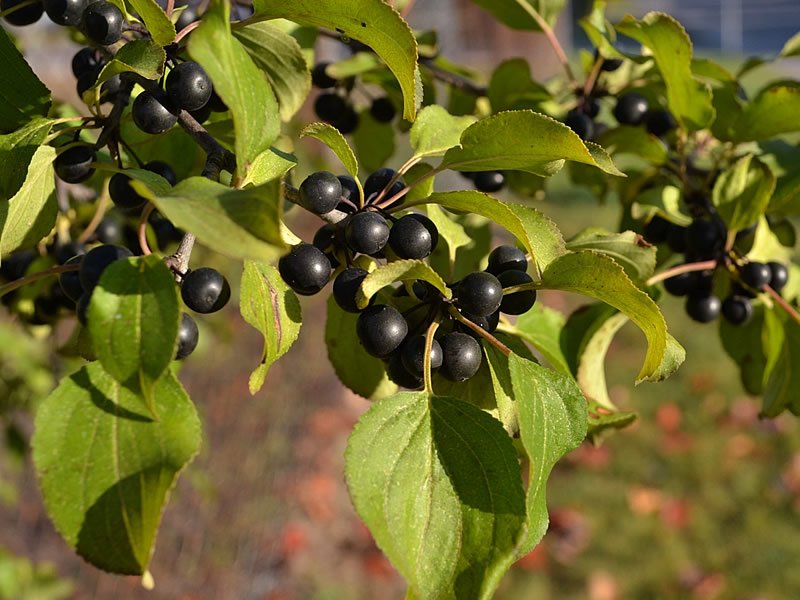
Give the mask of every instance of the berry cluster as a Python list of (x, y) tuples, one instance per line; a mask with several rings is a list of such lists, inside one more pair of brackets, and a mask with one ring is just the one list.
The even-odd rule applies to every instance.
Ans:
[(661, 137), (666, 135), (677, 127), (677, 123), (672, 115), (668, 110), (660, 108), (651, 108), (646, 98), (635, 92), (629, 92), (619, 97), (613, 112), (614, 116), (620, 125), (628, 125), (635, 126), (644, 125), (650, 134)]

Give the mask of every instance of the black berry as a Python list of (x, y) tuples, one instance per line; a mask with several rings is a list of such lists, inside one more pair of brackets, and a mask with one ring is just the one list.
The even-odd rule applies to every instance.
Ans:
[(354, 215), (350, 218), (345, 227), (345, 237), (347, 244), (353, 251), (371, 256), (379, 253), (387, 244), (390, 234), (390, 230), (385, 218), (376, 212), (363, 212)]
[(325, 93), (319, 95), (315, 101), (314, 108), (316, 115), (322, 120), (331, 123), (336, 121), (345, 117), (349, 107), (346, 101), (340, 96), (334, 93)]
[(396, 110), (394, 105), (388, 97), (381, 97), (374, 99), (370, 107), (370, 114), (375, 120), (381, 123), (388, 123), (392, 121), (396, 115)]
[(76, 85), (76, 92), (79, 97), (82, 98), (84, 93), (93, 87), (96, 83), (98, 75), (98, 70), (84, 72), (77, 78)]
[(123, 229), (122, 225), (118, 219), (113, 217), (105, 217), (100, 222), (95, 230), (94, 236), (96, 240), (104, 244), (119, 244), (123, 238)]
[(87, 4), (87, 0), (43, 0), (43, 6), (45, 11), (50, 19), (56, 24), (64, 26), (77, 26), (80, 24), (83, 12)]
[[(338, 178), (342, 188), (342, 197), (357, 205), (360, 203), (359, 195), (359, 189), (356, 180), (352, 177), (348, 175), (338, 176)], [(340, 210), (344, 210), (345, 212), (354, 210), (349, 205), (342, 203), (339, 207)]]
[(721, 307), (721, 311), (724, 318), (730, 323), (734, 325), (741, 325), (745, 323), (751, 318), (753, 311), (752, 305), (749, 299), (741, 296), (732, 295), (724, 300)]
[(423, 379), (409, 372), (405, 367), (402, 360), (401, 353), (393, 353), (389, 359), (387, 367), (387, 375), (389, 379), (399, 386), (404, 388), (413, 390), (421, 388), (423, 384)]
[(154, 135), (162, 133), (168, 130), (177, 123), (177, 110), (171, 105), (168, 96), (161, 94), (157, 97), (149, 92), (143, 92), (138, 95), (133, 103), (132, 112), (132, 116), (137, 127), (146, 133)]
[(164, 162), (155, 160), (145, 164), (142, 168), (158, 175), (165, 179), (172, 187), (177, 184), (177, 177), (171, 166)]
[[(479, 317), (462, 311), (462, 315), (473, 323), (477, 325), (486, 332), (492, 333), (496, 330), (499, 323), (500, 312), (499, 310), (486, 317)], [(458, 326), (461, 331), (473, 337), (480, 342), (481, 337), (479, 334), (469, 327), (459, 322)]]
[[(367, 201), (371, 200), (373, 196), (383, 191), (389, 183), (396, 175), (396, 170), (389, 168), (382, 168), (375, 171), (367, 177), (364, 183), (364, 194)], [(400, 177), (384, 195), (384, 198), (390, 198), (400, 191), (405, 187), (405, 183)]]
[(667, 246), (674, 252), (680, 254), (686, 252), (687, 247), (686, 232), (686, 228), (675, 224), (671, 223), (667, 235)]
[(299, 202), (302, 207), (311, 212), (320, 215), (330, 212), (337, 207), (343, 194), (343, 189), (340, 179), (335, 175), (327, 171), (319, 171), (308, 176), (301, 184), (299, 190)]
[[(32, 24), (40, 19), (44, 11), (43, 6), (41, 2), (34, 2), (34, 3), (13, 12), (4, 17), (7, 22), (16, 26), (24, 26)], [(5, 11), (15, 7), (26, 0), (0, 0), (0, 11)]]
[(79, 183), (84, 181), (91, 177), (95, 170), (91, 165), (95, 160), (96, 157), (94, 148), (91, 145), (81, 145), (73, 146), (58, 154), (54, 162), (54, 166), (56, 174), (61, 180), (67, 183)]
[(354, 313), (362, 312), (356, 304), (356, 295), (361, 284), (368, 274), (366, 270), (355, 267), (350, 267), (343, 270), (335, 279), (333, 285), (333, 295), (336, 302), (340, 308), (347, 312)]
[(91, 48), (83, 48), (74, 55), (71, 62), (71, 68), (73, 73), (76, 78), (80, 78), (84, 73), (96, 73), (99, 68), (102, 64), (98, 57), (95, 49)]
[(222, 99), (217, 93), (216, 90), (212, 89), (211, 97), (208, 102), (208, 105), (214, 113), (215, 112), (220, 113), (228, 111), (228, 107)]
[(319, 63), (314, 66), (311, 73), (312, 84), (318, 88), (323, 89), (328, 89), (336, 86), (338, 80), (328, 75), (326, 70), (330, 63)]
[(206, 105), (211, 97), (212, 85), (210, 78), (205, 71), (197, 62), (188, 61), (179, 64), (167, 74), (165, 90), (174, 105), (188, 111), (197, 111)]
[[(423, 376), (424, 372), (425, 349), (426, 339), (426, 335), (419, 335), (410, 339), (404, 344), (400, 354), (405, 368), (413, 375), (419, 377)], [(434, 339), (431, 346), (430, 357), (431, 369), (437, 369), (441, 367), (443, 358), (442, 349), (438, 341)]]
[(326, 285), (330, 278), (332, 269), (330, 261), (326, 255), (318, 248), (309, 244), (299, 244), (289, 253), (281, 258), (278, 265), (279, 271), (285, 282), (297, 293), (303, 295), (312, 295), (317, 293)]
[(643, 120), (648, 110), (648, 101), (638, 93), (630, 92), (621, 96), (618, 100), (613, 112), (614, 116), (620, 124), (627, 125), (639, 125)]
[(481, 365), (482, 357), (481, 345), (472, 337), (466, 334), (458, 332), (453, 332), (444, 336), (439, 340), (442, 351), (442, 359), (441, 374), (447, 379), (458, 382), (467, 380), (476, 374)]
[(121, 246), (111, 245), (102, 245), (92, 249), (84, 256), (80, 266), (79, 277), (81, 285), (86, 294), (90, 294), (100, 280), (102, 274), (107, 267), (118, 260), (125, 259), (133, 256), (132, 252), (127, 248)]
[(124, 19), (122, 12), (114, 5), (103, 0), (100, 0), (87, 6), (82, 15), (82, 24), (84, 33), (93, 41), (100, 45), (108, 45), (113, 44), (121, 38)]
[[(500, 312), (512, 315), (520, 315), (530, 310), (536, 302), (537, 295), (535, 290), (526, 290), (509, 294), (505, 294), (500, 305)], [(531, 283), (533, 280), (525, 271), (509, 270), (501, 273), (498, 278), (503, 288), (506, 288)]]
[(660, 244), (666, 242), (671, 226), (671, 222), (655, 214), (645, 226), (643, 231), (643, 235), (646, 240), (652, 244)]
[(645, 117), (645, 125), (648, 132), (652, 134), (660, 137), (665, 135), (677, 127), (677, 122), (670, 111), (662, 109), (649, 110)]
[(181, 286), (181, 296), (185, 305), (195, 312), (206, 314), (218, 311), (226, 305), (230, 297), (231, 292), (229, 284), (225, 277), (215, 269), (204, 267), (189, 272), (183, 279)]
[(769, 285), (772, 289), (778, 292), (784, 288), (788, 282), (789, 274), (787, 267), (783, 264), (778, 262), (770, 262), (766, 265), (769, 267), (771, 274)]
[(502, 285), (497, 277), (489, 273), (483, 272), (476, 272), (468, 275), (458, 284), (456, 294), (460, 307), (465, 311), (480, 317), (489, 315), (498, 310), (503, 298)]
[(182, 11), (179, 16), (175, 24), (176, 32), (179, 32), (189, 25), (197, 21), (198, 20), (198, 16), (196, 8), (191, 6), (186, 6)]
[(701, 259), (709, 259), (714, 257), (721, 251), (725, 244), (726, 232), (721, 223), (715, 220), (696, 219), (686, 228), (686, 250), (695, 257)]
[(569, 112), (564, 122), (574, 133), (584, 140), (592, 139), (594, 136), (594, 123), (590, 116), (581, 112), (574, 110)]
[[(79, 271), (70, 271), (59, 274), (59, 284), (64, 294), (74, 302), (77, 303), (84, 291), (80, 281)], [(80, 264), (84, 256), (74, 256), (65, 263), (67, 265)]]
[(621, 67), (623, 63), (623, 59), (614, 58), (610, 59), (603, 59), (603, 62), (601, 66), (601, 70), (607, 72), (613, 72), (617, 70)]
[(689, 317), (698, 322), (703, 323), (708, 323), (714, 321), (719, 317), (721, 310), (721, 301), (716, 295), (706, 295), (693, 293), (688, 296), (685, 306), (686, 311)]
[[(140, 208), (145, 204), (147, 200), (138, 194), (131, 185), (131, 178), (123, 173), (115, 173), (111, 178), (109, 182), (109, 194), (111, 199), (118, 207), (128, 210), (132, 210)], [(150, 171), (159, 175), (168, 181), (173, 186), (177, 181), (174, 171), (167, 164), (160, 161), (154, 161), (143, 166), (143, 169)]]
[(367, 308), (359, 316), (357, 322), (357, 334), (366, 351), (371, 355), (381, 358), (386, 357), (399, 348), (408, 333), (408, 325), (402, 314), (393, 307), (382, 304), (378, 304)]
[(351, 107), (347, 106), (341, 117), (330, 122), (331, 125), (337, 129), (344, 135), (350, 134), (356, 130), (360, 121), (358, 113)]
[(181, 320), (179, 327), (177, 349), (175, 359), (180, 360), (184, 359), (190, 355), (195, 349), (197, 345), (199, 337), (199, 333), (197, 325), (194, 319), (188, 313), (182, 313)]
[(500, 191), (505, 186), (505, 176), (503, 172), (499, 171), (485, 171), (475, 173), (474, 183), (477, 190), (486, 193), (492, 193)]
[(502, 245), (495, 248), (489, 255), (486, 271), (496, 276), (505, 271), (511, 270), (526, 271), (528, 266), (527, 259), (525, 253), (517, 247), (508, 245)]
[(685, 296), (692, 292), (694, 288), (694, 279), (691, 273), (680, 273), (682, 274), (675, 275), (665, 280), (664, 283), (665, 290), (672, 295), (677, 296)]
[(771, 269), (767, 264), (759, 262), (750, 262), (743, 265), (739, 268), (739, 275), (743, 283), (753, 289), (760, 290), (770, 283), (772, 275)]
[(432, 253), (438, 242), (438, 231), (434, 223), (425, 216), (417, 213), (412, 213), (402, 217), (392, 225), (389, 238), (389, 245), (397, 256), (404, 259), (423, 259)]

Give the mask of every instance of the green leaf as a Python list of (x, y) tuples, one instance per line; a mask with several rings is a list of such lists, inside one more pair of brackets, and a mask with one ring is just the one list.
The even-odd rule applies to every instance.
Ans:
[(616, 27), (617, 31), (636, 40), (649, 49), (666, 85), (668, 107), (678, 121), (690, 130), (698, 130), (707, 127), (715, 116), (709, 87), (697, 81), (692, 74), (692, 44), (688, 35), (679, 22), (672, 17), (663, 13), (651, 12), (638, 21), (628, 14)]
[(272, 262), (285, 253), (287, 247), (281, 235), (280, 225), (282, 201), (279, 186), (270, 184), (244, 189), (233, 189), (203, 177), (192, 177), (181, 182), (169, 191), (158, 194), (138, 181), (131, 184), (140, 195), (152, 201), (161, 213), (177, 227), (195, 234), (200, 242), (212, 249), (233, 258)]
[(570, 375), (571, 371), (563, 352), (560, 343), (561, 332), (566, 323), (563, 313), (537, 302), (531, 310), (519, 316), (513, 328), (507, 328), (503, 325), (503, 330), (520, 337), (534, 346), (534, 347), (552, 367), (566, 374)]
[(396, 77), (403, 92), (404, 104), (404, 118), (413, 122), (422, 98), (422, 87), (417, 58), (417, 45), (411, 29), (395, 10), (385, 3), (373, 0), (295, 0), (291, 2), (280, 0), (254, 0), (255, 18), (284, 18), (298, 23), (331, 29), (345, 37), (363, 42), (374, 50)]
[(531, 254), (534, 262), (540, 269), (544, 269), (547, 265), (565, 252), (565, 247), (563, 239), (555, 224), (548, 218), (534, 209), (519, 205), (505, 203), (480, 192), (474, 191), (439, 192), (413, 202), (408, 202), (406, 206), (426, 204), (436, 204), (451, 210), (473, 213), (483, 216), (504, 228), (517, 238)]
[(642, 236), (632, 231), (627, 231), (619, 233), (612, 233), (600, 228), (588, 228), (566, 243), (567, 249), (571, 251), (593, 250), (607, 255), (623, 268), (628, 276), (635, 281), (644, 281), (655, 272), (657, 248), (647, 243)]
[(162, 47), (148, 39), (139, 39), (126, 43), (116, 54), (113, 59), (104, 66), (97, 79), (95, 87), (107, 80), (121, 73), (132, 72), (150, 80), (158, 80), (164, 73), (164, 66), (166, 58), (166, 53)]
[(154, 421), (142, 412), (142, 399), (109, 376), (99, 363), (91, 363), (69, 376), (38, 406), (32, 442), (33, 458), (48, 515), (63, 538), (82, 557), (99, 568), (113, 573), (140, 575), (146, 571), (153, 552), (156, 532), (164, 506), (179, 474), (198, 452), (201, 440), (201, 426), (194, 407), (177, 379), (169, 372), (155, 384), (154, 394), (159, 421)]
[[(762, 414), (768, 417), (775, 417), (787, 408), (795, 415), (800, 414), (800, 395), (798, 391), (800, 383), (800, 371), (798, 367), (800, 363), (800, 325), (794, 320), (787, 318), (780, 319), (771, 310), (766, 314), (772, 316), (778, 327), (782, 330), (779, 337), (782, 342), (780, 349), (774, 356), (774, 362), (769, 371), (769, 375), (764, 388), (764, 394)], [(766, 340), (765, 345), (773, 341)]]
[(515, 58), (504, 61), (498, 65), (492, 73), (487, 92), (492, 109), (495, 113), (503, 111), (533, 107), (551, 99), (551, 95), (545, 87), (532, 79), (528, 61), (521, 58)]
[(229, 108), (234, 122), (237, 171), (239, 178), (244, 178), (256, 157), (268, 149), (280, 134), (280, 116), (277, 101), (266, 79), (250, 57), (244, 46), (230, 32), (230, 4), (222, 0), (212, 0), (209, 10), (203, 16), (202, 25), (190, 35), (188, 49), (192, 58), (201, 64), (213, 81), (215, 90)]
[(734, 232), (745, 229), (759, 220), (766, 210), (776, 186), (776, 179), (770, 168), (751, 153), (740, 159), (731, 167), (720, 175), (713, 188), (713, 202), (722, 218), (726, 221), (729, 231)]
[(731, 122), (730, 126), (733, 131), (731, 141), (741, 142), (765, 140), (782, 134), (800, 131), (800, 87), (793, 86), (775, 85), (762, 90), (753, 100), (745, 106), (740, 115), (731, 114), (726, 116)]
[(636, 412), (616, 412), (612, 413), (589, 413), (588, 420), (587, 438), (595, 445), (599, 445), (599, 443), (613, 431), (626, 428), (637, 420), (638, 416)]
[(286, 173), (297, 165), (297, 159), (292, 155), (281, 151), (276, 148), (270, 148), (259, 155), (255, 158), (247, 174), (242, 180), (241, 187), (249, 185), (254, 185), (259, 186), (283, 177)]
[(414, 281), (419, 280), (428, 282), (441, 292), (445, 299), (452, 298), (452, 292), (442, 278), (429, 266), (421, 260), (398, 260), (379, 267), (370, 273), (361, 284), (356, 297), (356, 301), (359, 308), (364, 308), (368, 305), (371, 298), (386, 286), (399, 281)]
[(28, 173), (29, 166), (34, 155), (46, 138), (52, 126), (51, 119), (37, 117), (27, 123), (19, 129), (8, 134), (0, 135), (0, 163), (3, 167), (0, 171), (0, 201), (6, 201), (19, 191)]
[(634, 155), (654, 165), (661, 165), (666, 163), (668, 158), (668, 150), (666, 144), (656, 136), (649, 134), (643, 127), (621, 126), (608, 130), (599, 137), (598, 142), (613, 155), (622, 154)]
[(587, 413), (586, 402), (572, 377), (544, 367), (513, 354), (509, 358), (509, 367), (515, 400), (518, 408), (521, 441), (530, 462), (526, 503), (527, 514), (526, 533), (518, 549), (518, 557), (525, 555), (537, 545), (546, 531), (548, 520), (546, 500), (546, 483), (553, 466), (565, 455), (577, 447), (585, 439), (587, 424)]
[(0, 28), (0, 62), (4, 66), (0, 70), (0, 133), (7, 133), (16, 130), (29, 122), (32, 118), (46, 116), (50, 108), (51, 102), (51, 93), (47, 88), (38, 78), (14, 44), (5, 29)]
[(461, 136), (460, 145), (447, 151), (441, 166), (461, 171), (508, 170), (528, 171), (543, 176), (550, 176), (561, 169), (566, 159), (597, 167), (609, 174), (624, 176), (613, 164), (611, 160), (599, 146), (584, 143), (569, 127), (547, 116), (531, 111), (506, 111), (483, 119), (468, 127)]
[(352, 134), (353, 143), (361, 165), (369, 172), (373, 172), (385, 166), (395, 153), (395, 130), (391, 123), (381, 123), (374, 119), (368, 110), (360, 112), (358, 128)]
[(472, 2), (487, 11), (497, 20), (513, 29), (541, 31), (540, 26), (530, 13), (520, 6), (520, 3), (528, 4), (529, 9), (538, 12), (545, 21), (551, 25), (555, 22), (559, 14), (564, 8), (565, 0), (472, 0)]
[(92, 295), (88, 310), (88, 328), (95, 354), (108, 375), (127, 388), (140, 393), (150, 411), (157, 417), (153, 392), (157, 380), (161, 378), (174, 358), (176, 352), (180, 314), (178, 295), (173, 275), (160, 258), (151, 254), (150, 256), (117, 261), (106, 269)]
[(789, 57), (796, 56), (800, 55), (800, 32), (798, 32), (788, 40), (784, 45), (779, 56), (784, 57)]
[(244, 320), (259, 331), (264, 338), (264, 347), (260, 363), (251, 375), (249, 383), (250, 394), (256, 394), (262, 387), (269, 368), (290, 349), (298, 337), (302, 321), (300, 304), (296, 295), (285, 283), (276, 269), (270, 265), (245, 260), (240, 292), (240, 309)]
[(430, 397), (424, 393), (402, 393), (376, 403), (362, 416), (349, 439), (346, 455), (346, 475), (348, 487), (356, 510), (369, 528), (377, 543), (408, 582), (411, 593), (420, 598), (489, 598), (515, 557), (517, 540), (524, 523), (525, 509), (520, 467), (511, 440), (496, 419), (467, 403), (448, 397)]
[(321, 141), (332, 150), (350, 175), (357, 179), (358, 177), (358, 164), (355, 155), (343, 135), (334, 127), (326, 123), (317, 122), (306, 126), (300, 133), (300, 137), (312, 137)]
[(646, 380), (652, 381), (661, 378), (661, 364), (667, 357), (668, 335), (664, 318), (655, 302), (644, 292), (633, 284), (622, 268), (607, 256), (593, 251), (582, 251), (563, 255), (549, 265), (542, 276), (543, 288), (556, 289), (581, 294), (604, 302), (623, 312), (640, 328), (647, 338), (648, 347), (644, 363), (637, 377), (637, 383)]
[(30, 162), (25, 179), (18, 191), (6, 202), (0, 202), (0, 257), (4, 257), (20, 248), (34, 245), (50, 232), (55, 224), (58, 210), (55, 194), (55, 185), (53, 163), (57, 152), (50, 146), (40, 146), (35, 151)]
[[(765, 386), (777, 357), (783, 349), (783, 323), (773, 315), (767, 316), (772, 312), (759, 303), (754, 303), (752, 317), (747, 323), (735, 327), (723, 319), (719, 327), (720, 340), (725, 351), (739, 367), (742, 384), (747, 392), (754, 395), (760, 395), (764, 393)], [(776, 414), (782, 411), (787, 405), (783, 404)], [(776, 321), (778, 328), (774, 327)]]
[(133, 10), (140, 17), (152, 39), (159, 47), (167, 46), (175, 40), (176, 34), (175, 27), (155, 0), (126, 0), (127, 3)]
[(397, 386), (388, 379), (384, 363), (380, 360), (367, 354), (361, 346), (356, 334), (356, 324), (358, 315), (342, 311), (331, 294), (327, 303), (327, 319), (325, 329), (325, 340), (329, 359), (340, 381), (353, 392), (368, 399), (376, 400), (387, 397), (397, 390)]
[(234, 31), (234, 35), (244, 46), (254, 63), (264, 74), (272, 87), (280, 107), (281, 118), (288, 122), (302, 106), (311, 88), (311, 77), (303, 51), (296, 39), (273, 24), (263, 22), (250, 24)]
[(464, 130), (477, 120), (472, 116), (451, 116), (444, 107), (432, 105), (422, 109), (410, 131), (410, 142), (416, 157), (435, 156), (442, 155), (450, 148), (458, 145), (461, 136)]

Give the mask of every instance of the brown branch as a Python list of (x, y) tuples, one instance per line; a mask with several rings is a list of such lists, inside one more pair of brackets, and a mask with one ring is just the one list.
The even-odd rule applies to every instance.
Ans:
[(775, 303), (783, 309), (796, 323), (800, 324), (800, 313), (785, 300), (779, 293), (769, 286), (768, 285), (764, 287), (764, 291), (770, 295)]
[(455, 306), (449, 304), (448, 309), (449, 313), (457, 320), (485, 339), (506, 356), (509, 356), (513, 351), (504, 344), (493, 335), (462, 315)]
[(164, 259), (165, 264), (175, 273), (176, 281), (180, 282), (187, 273), (190, 260), (196, 238), (194, 234), (190, 233), (185, 233), (181, 241), (177, 250), (171, 255)]
[(646, 285), (650, 286), (654, 284), (680, 274), (699, 271), (707, 270), (716, 268), (717, 264), (717, 260), (708, 260), (705, 261), (680, 265), (654, 275), (646, 281)]
[(152, 203), (148, 203), (143, 210), (138, 225), (138, 239), (143, 255), (147, 256), (153, 253), (149, 247), (146, 235), (146, 229), (149, 216), (151, 215), (155, 207)]
[(39, 280), (52, 275), (56, 275), (67, 272), (79, 271), (81, 264), (68, 264), (53, 267), (21, 278), (8, 283), (0, 287), (0, 297), (5, 295), (25, 285)]
[(121, 118), (124, 111), (129, 101), (130, 96), (135, 83), (127, 78), (123, 78), (121, 86), (112, 108), (108, 115), (102, 122), (103, 128), (95, 145), (95, 149), (99, 149), (107, 145), (118, 132)]
[(432, 58), (420, 57), (419, 64), (427, 69), (433, 77), (458, 89), (477, 96), (487, 96), (487, 87), (480, 85), (465, 77), (446, 70), (436, 64)]
[(516, 0), (517, 4), (534, 19), (539, 26), (542, 32), (546, 37), (563, 68), (572, 85), (577, 87), (577, 82), (565, 52), (553, 30), (544, 18), (529, 3), (524, 0)]

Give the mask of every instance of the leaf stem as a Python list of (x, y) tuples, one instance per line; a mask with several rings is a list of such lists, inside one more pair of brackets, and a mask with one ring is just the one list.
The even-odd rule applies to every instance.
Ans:
[(479, 97), (487, 95), (487, 87), (479, 84), (459, 74), (450, 72), (436, 64), (432, 58), (420, 57), (419, 64), (426, 68), (433, 77), (458, 89)]
[(59, 265), (21, 278), (8, 283), (0, 287), (0, 297), (4, 296), (9, 293), (25, 285), (53, 275), (57, 275), (66, 272), (79, 271), (80, 264), (68, 264), (66, 265)]
[(376, 208), (386, 209), (389, 213), (408, 207), (406, 206), (397, 206), (392, 209), (392, 205), (407, 194), (412, 189), (427, 179), (438, 175), (443, 170), (440, 166), (433, 169), (399, 191), (389, 198), (375, 204)]
[(96, 230), (102, 220), (110, 202), (110, 197), (106, 185), (99, 199), (94, 215), (84, 230), (76, 240), (80, 243), (86, 243), (88, 240)]
[(424, 380), (424, 388), (427, 393), (433, 394), (431, 368), (431, 356), (432, 346), (434, 339), (434, 335), (439, 326), (439, 320), (437, 318), (432, 321), (427, 330), (426, 334), (424, 356), (424, 366), (423, 370)]
[(509, 356), (513, 351), (490, 333), (462, 315), (455, 306), (451, 305), (448, 306), (448, 312), (457, 320), (485, 339), (493, 346), (506, 356)]
[(779, 293), (769, 286), (768, 285), (764, 287), (764, 291), (768, 293), (772, 297), (773, 301), (785, 311), (796, 323), (800, 324), (800, 313), (785, 300)]
[(572, 70), (565, 52), (553, 30), (540, 13), (524, 0), (515, 0), (518, 5), (534, 19), (539, 26), (542, 32), (546, 37), (563, 68), (572, 85), (577, 87), (577, 81)]
[(152, 252), (147, 241), (146, 232), (147, 222), (155, 207), (152, 203), (148, 203), (143, 210), (138, 225), (138, 239), (143, 255), (147, 256), (153, 253)]
[(717, 266), (717, 260), (708, 260), (699, 262), (691, 263), (680, 265), (654, 275), (646, 281), (646, 285), (650, 286), (654, 284), (680, 274), (706, 270), (713, 269)]
[(169, 20), (170, 19), (171, 20), (173, 13), (175, 5), (175, 0), (167, 0), (166, 6), (165, 8), (165, 12)]
[(202, 21), (197, 21), (190, 24), (185, 27), (179, 32), (177, 34), (174, 43), (177, 44), (181, 42), (187, 35), (199, 27)]

